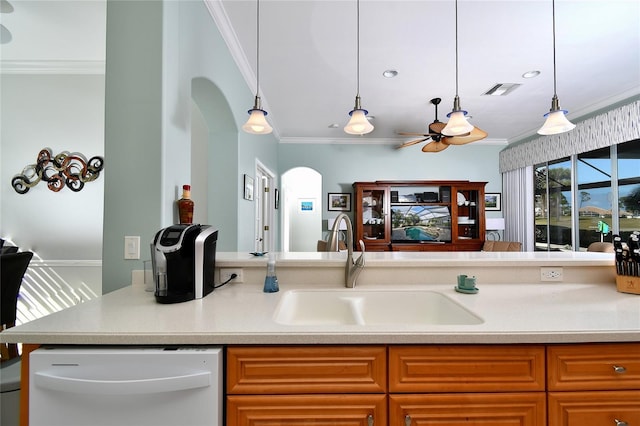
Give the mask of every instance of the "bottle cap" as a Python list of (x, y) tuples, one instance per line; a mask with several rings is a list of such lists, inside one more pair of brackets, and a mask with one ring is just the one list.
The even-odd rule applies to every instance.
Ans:
[(183, 190), (190, 190), (190, 185), (183, 185)]

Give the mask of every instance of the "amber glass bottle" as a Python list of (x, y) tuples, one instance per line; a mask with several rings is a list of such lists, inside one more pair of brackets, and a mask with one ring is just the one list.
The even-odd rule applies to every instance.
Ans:
[(183, 191), (182, 198), (177, 201), (179, 214), (179, 219), (181, 224), (193, 224), (193, 217), (194, 203), (191, 199), (190, 190), (190, 185), (183, 185)]

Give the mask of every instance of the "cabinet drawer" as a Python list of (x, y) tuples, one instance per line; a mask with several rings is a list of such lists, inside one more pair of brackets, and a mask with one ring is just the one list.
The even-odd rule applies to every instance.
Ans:
[(554, 426), (614, 426), (623, 422), (631, 426), (640, 424), (640, 391), (592, 391), (588, 392), (549, 392), (549, 425)]
[(387, 404), (386, 395), (373, 395), (293, 395), (261, 396), (233, 395), (227, 397), (226, 426), (298, 426), (302, 425), (311, 426), (325, 426), (329, 425), (352, 426), (368, 426), (370, 417), (374, 425), (387, 425)]
[(495, 392), (518, 391), (543, 391), (545, 387), (545, 354), (543, 346), (474, 346), (447, 345), (443, 346), (394, 346), (389, 349), (389, 392)]
[(268, 394), (333, 393), (386, 393), (386, 348), (382, 346), (281, 346), (266, 347), (227, 347), (227, 394)]
[(634, 343), (614, 344), (565, 345), (551, 346), (547, 347), (548, 361), (548, 389), (552, 391), (569, 390), (607, 390), (640, 389), (640, 344)]
[[(546, 419), (545, 392), (530, 392), (528, 393), (475, 393), (416, 395), (409, 394), (403, 395), (390, 395), (389, 408), (389, 426), (404, 426), (408, 425), (435, 426), (485, 425), (490, 426), (544, 426)], [(552, 423), (553, 426), (561, 425)]]

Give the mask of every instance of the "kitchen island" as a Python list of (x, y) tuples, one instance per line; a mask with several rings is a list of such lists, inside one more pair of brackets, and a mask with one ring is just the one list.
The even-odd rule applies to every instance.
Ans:
[[(142, 283), (135, 283), (91, 301), (0, 333), (1, 341), (23, 343), (27, 352), (41, 345), (213, 345), (225, 347), (227, 356), (226, 425), (279, 424), (284, 417), (307, 425), (330, 414), (336, 423), (348, 418), (358, 425), (376, 419), (376, 424), (401, 425), (445, 415), (453, 422), (488, 417), (524, 426), (594, 425), (609, 424), (610, 417), (636, 421), (640, 416), (637, 402), (640, 397), (640, 296), (616, 291), (613, 256), (609, 253), (433, 253), (388, 252), (366, 254), (366, 265), (354, 289), (344, 288), (345, 253), (276, 253), (280, 292), (264, 293), (262, 289), (267, 259), (243, 253), (217, 253), (216, 269), (241, 270), (243, 283), (231, 283), (217, 289), (203, 299), (175, 304), (158, 304)], [(339, 322), (299, 323), (282, 321), (283, 300), (299, 291), (343, 295), (348, 300), (377, 293), (414, 296), (435, 295), (469, 314), (468, 321), (456, 322), (451, 314), (442, 322), (343, 323)], [(583, 365), (605, 372), (577, 387), (564, 386), (562, 374), (567, 358), (584, 381)], [(457, 274), (475, 275), (479, 291), (475, 294), (463, 294), (454, 289)], [(551, 268), (561, 273), (562, 281), (541, 282), (541, 268)], [(624, 364), (625, 374), (609, 373), (610, 363)], [(460, 400), (461, 396), (476, 407), (472, 412), (461, 409)], [(28, 389), (23, 385), (23, 408), (28, 405)], [(588, 412), (589, 421), (583, 422), (582, 412)], [(29, 415), (22, 409), (23, 426)], [(23, 384), (29, 368), (23, 367)], [(451, 371), (449, 376), (432, 372)], [(439, 309), (431, 304), (424, 311)], [(331, 304), (322, 307), (333, 313)]]
[[(343, 290), (384, 289), (438, 292), (480, 317), (482, 321), (476, 324), (392, 325), (348, 325), (342, 324), (296, 325), (277, 323), (274, 314), (283, 295), (294, 289), (343, 289), (345, 253), (284, 253), (276, 255), (280, 288), (279, 293), (262, 293), (262, 286), (266, 269), (266, 258), (240, 253), (218, 253), (216, 268), (242, 268), (244, 283), (232, 283), (217, 289), (203, 299), (170, 305), (156, 304), (152, 292), (145, 292), (143, 285), (131, 285), (68, 309), (5, 331), (0, 336), (3, 342), (45, 344), (121, 344), (125, 345), (140, 344), (341, 344), (508, 343), (621, 342), (640, 341), (640, 296), (616, 291), (612, 253), (481, 253), (367, 253), (367, 262), (355, 288)], [(476, 294), (461, 294), (454, 290), (457, 274), (476, 275), (480, 291)], [(565, 279), (561, 282), (540, 282), (541, 267), (561, 267)]]

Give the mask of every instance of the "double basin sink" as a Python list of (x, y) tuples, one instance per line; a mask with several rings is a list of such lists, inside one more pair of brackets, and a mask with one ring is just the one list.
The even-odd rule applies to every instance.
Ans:
[(274, 319), (277, 323), (288, 325), (357, 325), (362, 326), (403, 325), (470, 325), (484, 323), (480, 317), (444, 294), (435, 291), (338, 289), (310, 290), (289, 290), (283, 294), (275, 312)]

